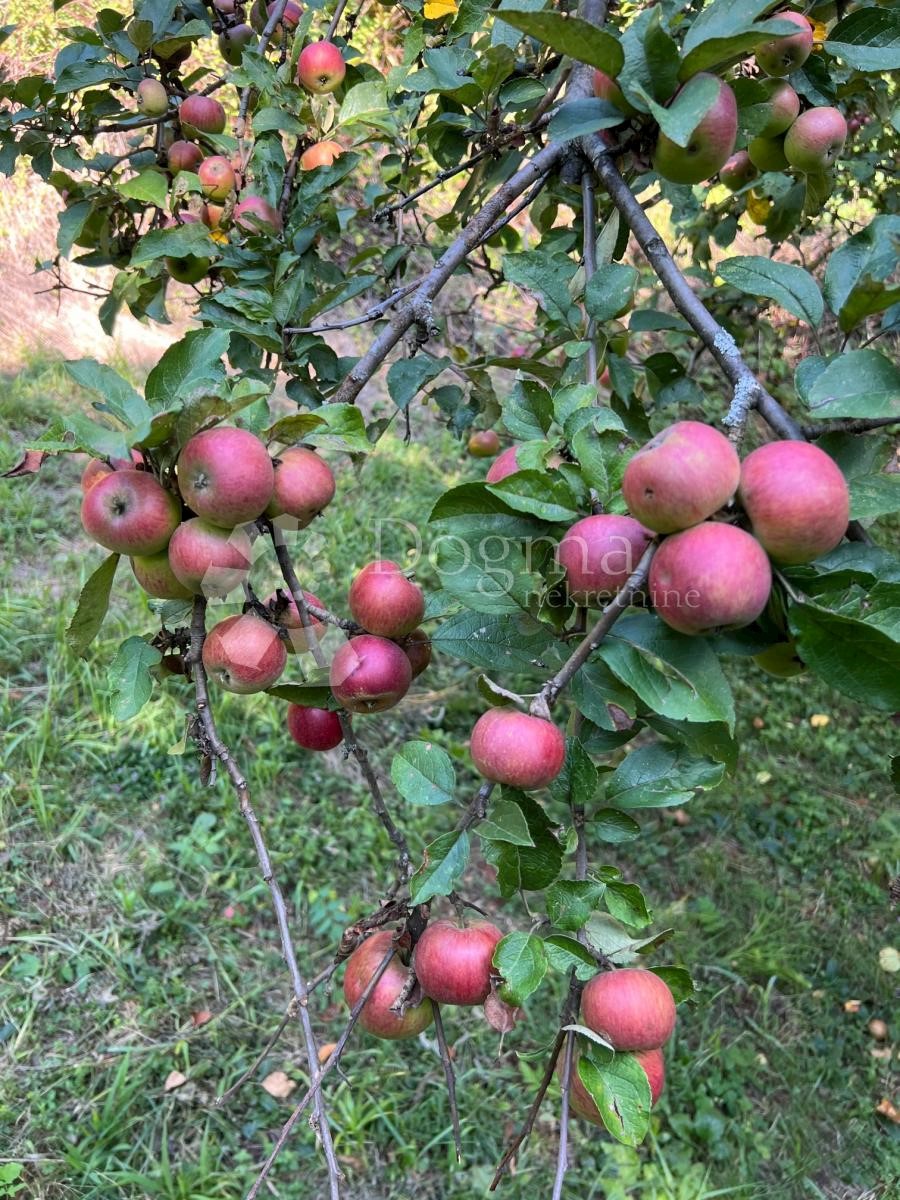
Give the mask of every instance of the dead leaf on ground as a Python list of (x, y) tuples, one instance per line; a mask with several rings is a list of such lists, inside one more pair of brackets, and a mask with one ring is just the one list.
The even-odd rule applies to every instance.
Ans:
[(277, 1099), (284, 1099), (297, 1087), (296, 1083), (288, 1077), (284, 1071), (276, 1070), (262, 1080), (261, 1085), (268, 1094)]
[(852, 999), (844, 1002), (843, 1008), (845, 1012), (851, 1014), (859, 1012), (861, 1005), (861, 1001), (856, 999)]
[(333, 1042), (323, 1044), (318, 1051), (318, 1060), (320, 1064), (324, 1064), (331, 1056), (337, 1046), (337, 1043)]
[(885, 1097), (876, 1107), (876, 1112), (885, 1117), (893, 1123), (900, 1125), (900, 1110), (890, 1101)]
[(208, 1010), (199, 1010), (194, 1012), (191, 1017), (194, 1027), (201, 1027), (213, 1019), (213, 1013)]
[(168, 1075), (164, 1083), (164, 1092), (170, 1092), (184, 1085), (187, 1081), (187, 1076), (177, 1070), (173, 1070)]

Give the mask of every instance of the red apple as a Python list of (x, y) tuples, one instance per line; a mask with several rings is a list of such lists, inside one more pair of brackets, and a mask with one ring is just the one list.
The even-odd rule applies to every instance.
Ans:
[(471, 456), (480, 458), (487, 457), (493, 457), (499, 452), (500, 442), (497, 433), (491, 429), (473, 432), (468, 441), (468, 452)]
[(207, 157), (200, 165), (197, 172), (203, 193), (207, 200), (215, 202), (224, 201), (235, 187), (235, 172), (230, 162), (226, 157), (219, 155)]
[(785, 79), (773, 78), (761, 82), (766, 94), (765, 107), (768, 111), (768, 118), (763, 126), (756, 130), (756, 135), (768, 138), (784, 134), (800, 113), (800, 98), (792, 86)]
[(169, 544), (169, 560), (175, 577), (193, 594), (202, 594), (208, 597), (224, 597), (248, 577), (252, 559), (252, 544), (244, 529), (225, 530), (197, 518), (192, 518), (182, 523), (175, 531)]
[[(288, 597), (288, 604), (284, 611), (276, 618), (289, 632), (288, 649), (296, 653), (308, 651), (313, 641), (318, 645), (326, 631), (326, 625), (321, 621), (311, 617), (310, 628), (304, 627), (297, 606), (292, 597)], [(304, 590), (303, 595), (306, 602), (320, 609), (325, 609), (322, 601), (312, 593)], [(273, 593), (265, 603), (271, 608), (277, 601), (277, 596)]]
[(186, 504), (199, 516), (212, 524), (227, 528), (255, 520), (263, 514), (272, 496), (274, 484), (274, 468), (265, 446), (253, 433), (235, 427), (217, 426), (194, 435), (181, 450), (177, 465), (179, 490)]
[(222, 222), (226, 208), (222, 205), (209, 203), (203, 205), (201, 212), (201, 219), (204, 225), (213, 230), (218, 229)]
[(388, 560), (378, 560), (367, 565), (354, 577), (349, 590), (349, 608), (354, 620), (368, 632), (390, 638), (400, 638), (412, 632), (419, 624), (424, 616), (425, 600), (421, 589), (406, 578), (398, 564)]
[(130, 459), (113, 458), (108, 462), (102, 459), (91, 458), (86, 465), (81, 477), (81, 486), (82, 492), (88, 491), (96, 482), (115, 471), (131, 469), (140, 470), (144, 468), (145, 461), (142, 452), (132, 449)]
[(274, 684), (283, 672), (287, 659), (284, 643), (273, 625), (251, 612), (225, 618), (210, 629), (203, 645), (202, 660), (208, 675), (227, 691), (239, 694), (248, 694), (262, 691)]
[(599, 69), (595, 69), (593, 73), (593, 88), (595, 96), (612, 104), (630, 117), (636, 115), (637, 111), (625, 97), (619, 85), (614, 79)]
[(84, 494), (81, 511), (82, 524), (89, 536), (108, 550), (131, 556), (152, 555), (164, 550), (179, 522), (181, 509), (176, 497), (164, 489), (151, 473), (134, 470), (113, 471), (99, 480)]
[(671, 533), (696, 524), (710, 516), (729, 501), (736, 491), (740, 476), (740, 463), (734, 448), (727, 438), (710, 426), (697, 421), (680, 421), (661, 431), (636, 453), (627, 466), (623, 477), (622, 492), (630, 512), (644, 526), (659, 533)]
[(182, 129), (192, 134), (220, 134), (224, 132), (226, 121), (225, 110), (219, 102), (210, 96), (196, 95), (189, 95), (182, 101), (179, 111), (179, 119)]
[(165, 87), (159, 80), (152, 78), (144, 78), (139, 84), (136, 91), (136, 105), (139, 112), (148, 117), (156, 117), (164, 115), (168, 108), (168, 94)]
[[(284, 27), (291, 32), (297, 27), (303, 12), (302, 8), (291, 0), (287, 0), (283, 10), (279, 25), (275, 28), (280, 37)], [(271, 0), (267, 7), (267, 21), (274, 14), (279, 6), (279, 0)]]
[(566, 751), (565, 737), (561, 730), (551, 722), (508, 707), (491, 708), (479, 718), (471, 733), (470, 752), (476, 769), (485, 779), (525, 790), (544, 788), (555, 779), (563, 767)]
[(297, 65), (297, 81), (307, 90), (315, 94), (324, 94), (333, 92), (339, 87), (345, 76), (346, 67), (340, 51), (332, 42), (321, 41), (306, 45), (300, 53)]
[(416, 975), (425, 994), (439, 1003), (466, 1006), (481, 1005), (491, 991), (492, 953), (504, 934), (488, 921), (477, 921), (463, 928), (448, 920), (439, 920), (429, 924), (417, 942), (414, 963)]
[(766, 553), (756, 539), (742, 530), (727, 524), (707, 522), (665, 539), (652, 561), (648, 581), (650, 598), (656, 612), (664, 622), (677, 631), (690, 635), (745, 626), (759, 617), (765, 607), (771, 590), (772, 572)]
[(338, 142), (331, 140), (325, 140), (308, 147), (302, 154), (298, 163), (302, 170), (311, 170), (323, 166), (331, 166), (344, 152), (343, 148)]
[(274, 462), (274, 487), (272, 497), (266, 511), (269, 517), (289, 516), (295, 520), (299, 528), (304, 528), (331, 502), (335, 493), (335, 478), (328, 464), (313, 450), (303, 447), (292, 447), (280, 452)]
[(225, 29), (218, 39), (218, 45), (219, 51), (224, 61), (231, 66), (239, 66), (242, 60), (244, 48), (256, 40), (253, 29), (247, 23), (240, 23)]
[(510, 475), (515, 473), (520, 469), (517, 460), (518, 446), (511, 446), (502, 452), (491, 465), (486, 475), (486, 483), (496, 483)]
[(233, 214), (234, 223), (245, 232), (256, 234), (261, 232), (276, 233), (282, 230), (283, 224), (279, 211), (261, 197), (257, 195), (248, 195), (235, 206)]
[(708, 179), (719, 171), (733, 153), (738, 129), (738, 109), (734, 94), (727, 84), (708, 73), (701, 72), (689, 79), (678, 92), (677, 96), (687, 96), (696, 91), (703, 81), (714, 79), (719, 89), (717, 98), (695, 129), (686, 147), (681, 147), (660, 131), (653, 155), (653, 167), (664, 179), (680, 184), (696, 184)]
[(676, 1020), (676, 1006), (670, 989), (660, 977), (647, 970), (632, 968), (624, 968), (598, 974), (588, 981), (582, 993), (581, 1010), (584, 1024), (607, 1041), (617, 1050), (627, 1052), (646, 1051), (662, 1047), (672, 1034)]
[[(433, 1017), (432, 1002), (426, 997), (417, 1005), (408, 1008), (402, 1018), (390, 1009), (403, 989), (407, 978), (407, 970), (399, 956), (395, 954), (365, 1004), (358, 1021), (370, 1033), (383, 1039), (398, 1040), (415, 1037), (432, 1023)], [(352, 1009), (358, 1001), (393, 943), (393, 934), (386, 929), (373, 934), (354, 950), (347, 962), (343, 986), (345, 1000)]]
[(419, 628), (414, 630), (401, 642), (401, 646), (410, 662), (413, 680), (423, 673), (431, 663), (432, 657), (432, 646), (430, 638), (424, 629)]
[(798, 30), (796, 34), (776, 39), (758, 48), (755, 55), (757, 64), (767, 75), (781, 77), (790, 75), (804, 63), (812, 51), (813, 45), (813, 31), (809, 21), (802, 14), (791, 11), (783, 11), (772, 14), (772, 19), (788, 22), (796, 26)]
[(556, 559), (565, 570), (568, 593), (576, 604), (591, 605), (618, 592), (636, 567), (654, 535), (631, 517), (611, 514), (600, 514), (587, 517), (575, 523), (566, 533), (557, 547)]
[(167, 165), (173, 175), (182, 171), (195, 172), (203, 160), (204, 156), (200, 147), (190, 141), (179, 140), (172, 143), (167, 152)]
[(738, 496), (750, 520), (754, 535), (775, 561), (788, 565), (807, 563), (835, 548), (844, 536), (849, 519), (849, 492), (844, 476), (832, 458), (816, 446), (803, 442), (785, 441), (769, 443), (752, 452), (743, 462)]
[(719, 177), (721, 182), (732, 191), (737, 191), (751, 182), (757, 177), (758, 173), (757, 169), (751, 161), (747, 150), (741, 150), (732, 155), (719, 171)]
[(796, 169), (807, 174), (819, 174), (828, 170), (841, 155), (848, 135), (847, 123), (842, 113), (835, 107), (816, 107), (803, 112), (792, 125), (785, 136), (784, 151), (787, 161)]
[(302, 748), (313, 751), (327, 751), (339, 745), (343, 739), (343, 734), (337, 714), (329, 710), (291, 704), (288, 709), (287, 720), (288, 731), (293, 740)]
[(344, 708), (351, 712), (364, 713), (383, 711), (396, 705), (407, 693), (412, 677), (410, 660), (401, 648), (393, 642), (380, 637), (365, 634), (354, 637), (342, 645), (335, 654), (330, 667), (330, 683), (335, 696)]
[[(576, 1115), (602, 1128), (606, 1126), (593, 1099), (578, 1074), (577, 1058), (573, 1057), (571, 1072), (570, 1101), (570, 1108)], [(665, 1081), (665, 1065), (663, 1053), (659, 1047), (650, 1050), (638, 1052), (634, 1055), (647, 1076), (651, 1092), (651, 1107), (656, 1104), (663, 1092)], [(563, 1063), (563, 1052), (561, 1052), (557, 1064), (557, 1073), (562, 1079)]]
[(150, 596), (159, 599), (191, 599), (193, 593), (178, 580), (171, 568), (167, 551), (163, 550), (154, 555), (133, 557), (131, 561), (132, 570), (137, 581), (145, 592)]

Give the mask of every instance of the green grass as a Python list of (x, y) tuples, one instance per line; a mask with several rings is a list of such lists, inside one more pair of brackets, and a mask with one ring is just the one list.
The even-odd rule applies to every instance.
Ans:
[[(293, 1026), (226, 1108), (211, 1103), (253, 1060), (287, 1005), (288, 990), (268, 904), (243, 821), (225, 784), (203, 788), (191, 753), (179, 754), (189, 685), (172, 679), (133, 722), (119, 727), (107, 713), (107, 671), (118, 640), (153, 623), (123, 568), (110, 620), (85, 662), (65, 650), (62, 636), (80, 584), (99, 559), (79, 536), (76, 463), (51, 460), (35, 481), (3, 481), (0, 728), (0, 1194), (59, 1200), (232, 1198), (243, 1195), (291, 1104), (270, 1098), (258, 1083), (270, 1070), (283, 1069), (303, 1088), (303, 1047)], [(808, 680), (779, 683), (745, 669), (734, 671), (745, 750), (734, 780), (689, 808), (685, 825), (666, 812), (644, 816), (644, 836), (613, 858), (641, 884), (655, 909), (655, 927), (678, 929), (665, 958), (692, 965), (699, 999), (683, 1013), (669, 1056), (669, 1084), (648, 1145), (636, 1153), (576, 1125), (566, 1195), (581, 1200), (707, 1200), (725, 1194), (748, 1200), (860, 1200), (868, 1188), (882, 1200), (900, 1197), (900, 1133), (873, 1113), (882, 1096), (897, 1097), (896, 1061), (873, 1057), (868, 1019), (896, 1015), (896, 979), (878, 966), (878, 950), (898, 940), (885, 886), (900, 864), (900, 825), (884, 766), (895, 725)], [(441, 1068), (431, 1038), (401, 1046), (358, 1039), (345, 1059), (349, 1081), (330, 1084), (328, 1098), (350, 1200), (465, 1200), (485, 1194), (493, 1165), (531, 1097), (543, 1060), (524, 1057), (548, 1042), (556, 999), (546, 997), (502, 1044), (474, 1012), (448, 1014), (448, 1032), (456, 1047), (466, 1165), (454, 1164)], [(257, 808), (292, 909), (302, 964), (310, 975), (324, 965), (344, 925), (380, 902), (391, 851), (351, 765), (297, 753), (283, 732), (283, 711), (267, 696), (218, 704), (223, 732), (250, 773)], [(329, 554), (314, 554), (308, 580), (323, 600), (342, 608), (346, 579), (374, 550), (364, 512), (421, 520), (431, 498), (466, 469), (449, 440), (407, 448), (391, 437), (359, 474), (343, 470), (337, 500), (315, 531)], [(435, 665), (415, 702), (366, 727), (366, 738), (383, 770), (393, 746), (425, 729), (460, 752), (477, 698), (469, 673), (446, 660)], [(58, 366), (38, 363), (0, 388), (0, 455), (11, 461), (14, 443), (71, 390)], [(549, 1102), (501, 1195), (513, 1200), (549, 1196), (555, 1160), (557, 1107)], [(323, 1195), (323, 1172), (312, 1134), (302, 1122), (272, 1176), (282, 1197)], [(497, 901), (490, 871), (475, 867), (473, 883), (508, 928), (525, 920), (521, 905)], [(418, 851), (437, 818), (393, 804)], [(323, 1041), (340, 1031), (343, 1009), (339, 989), (315, 1017)], [(189, 1077), (183, 1089), (163, 1091), (173, 1069)], [(191, 1015), (206, 1008), (215, 1019), (196, 1028)]]

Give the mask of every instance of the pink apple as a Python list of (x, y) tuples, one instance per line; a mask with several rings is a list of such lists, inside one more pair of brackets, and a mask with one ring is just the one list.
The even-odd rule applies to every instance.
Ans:
[(108, 550), (131, 556), (153, 555), (165, 549), (180, 520), (181, 507), (176, 497), (164, 489), (151, 473), (134, 470), (113, 471), (97, 481), (84, 495), (81, 511), (82, 524), (89, 536)]
[(182, 171), (195, 172), (203, 160), (204, 156), (200, 147), (190, 141), (179, 140), (172, 143), (167, 152), (166, 158), (169, 169), (173, 175)]
[(840, 156), (844, 148), (848, 134), (847, 123), (842, 113), (835, 107), (816, 107), (803, 112), (789, 129), (784, 139), (784, 151), (787, 161), (796, 169), (807, 174), (819, 174), (828, 170)]
[(200, 594), (210, 597), (224, 597), (248, 578), (252, 559), (252, 548), (250, 539), (244, 529), (226, 530), (208, 523), (199, 518), (192, 518), (179, 525), (172, 536), (168, 549), (169, 561), (176, 579), (193, 594)]
[(396, 643), (377, 636), (363, 634), (352, 638), (339, 648), (335, 654), (330, 667), (330, 684), (335, 697), (344, 708), (351, 712), (368, 713), (383, 711), (394, 706), (406, 695), (413, 677), (409, 658)]
[(519, 446), (511, 446), (502, 452), (491, 465), (486, 475), (486, 483), (496, 483), (510, 475), (515, 473), (520, 469), (516, 457)]
[(764, 105), (768, 113), (768, 118), (763, 126), (756, 130), (756, 135), (768, 138), (784, 134), (800, 113), (800, 99), (794, 88), (785, 79), (771, 78), (761, 82), (766, 94)]
[(804, 63), (812, 51), (813, 45), (813, 32), (811, 24), (802, 14), (791, 11), (782, 11), (770, 15), (775, 19), (796, 25), (798, 33), (775, 39), (758, 48), (755, 55), (757, 64), (768, 76), (782, 77), (790, 75)]
[(306, 45), (300, 53), (297, 65), (297, 81), (307, 90), (315, 94), (324, 94), (333, 92), (339, 87), (345, 76), (346, 68), (341, 52), (332, 42), (321, 41)]
[(533, 790), (548, 786), (562, 770), (566, 752), (565, 736), (559, 728), (551, 722), (509, 707), (491, 708), (479, 718), (471, 733), (470, 751), (475, 768), (485, 779), (525, 790)]
[(718, 86), (717, 98), (696, 127), (685, 147), (680, 146), (660, 130), (653, 154), (653, 167), (664, 179), (680, 184), (696, 184), (708, 179), (719, 171), (733, 153), (738, 131), (738, 110), (734, 93), (728, 85), (709, 73), (701, 72), (689, 79), (676, 95), (688, 97), (707, 81), (713, 78)]
[(618, 83), (611, 77), (599, 69), (595, 69), (593, 73), (593, 87), (595, 96), (612, 104), (627, 115), (632, 116), (636, 115), (637, 111), (625, 97)]
[(369, 564), (357, 573), (349, 588), (349, 607), (353, 619), (369, 633), (389, 638), (399, 638), (411, 633), (419, 624), (424, 616), (425, 600), (421, 589), (407, 578), (397, 564), (389, 560), (379, 560)]
[(262, 691), (274, 684), (283, 672), (287, 658), (284, 643), (273, 625), (252, 613), (245, 613), (225, 618), (209, 630), (203, 646), (202, 658), (207, 674), (226, 690), (239, 694), (248, 694)]
[(627, 1052), (647, 1051), (662, 1047), (672, 1034), (676, 1020), (676, 1006), (670, 989), (660, 977), (647, 970), (632, 968), (623, 968), (600, 973), (587, 982), (582, 994), (581, 1009), (584, 1025), (605, 1039), (617, 1050)]
[(599, 514), (587, 517), (577, 522), (566, 532), (557, 549), (556, 558), (565, 571), (565, 581), (570, 598), (577, 604), (593, 604), (616, 593), (623, 585), (636, 567), (654, 535), (631, 517), (611, 514)]
[(747, 150), (741, 150), (732, 155), (720, 170), (719, 175), (720, 181), (732, 191), (737, 191), (753, 181), (758, 176), (758, 171), (750, 159)]
[(248, 195), (234, 206), (233, 220), (236, 226), (247, 233), (258, 234), (262, 232), (274, 233), (281, 232), (283, 225), (282, 218), (277, 210), (263, 198), (257, 195)]
[[(605, 1124), (598, 1108), (579, 1075), (577, 1065), (577, 1057), (573, 1057), (570, 1090), (570, 1108), (576, 1115), (604, 1129)], [(648, 1078), (651, 1094), (651, 1106), (655, 1106), (663, 1092), (665, 1081), (665, 1061), (661, 1048), (656, 1048), (635, 1053), (634, 1057), (639, 1062)], [(557, 1065), (557, 1074), (562, 1078), (564, 1055), (561, 1051)]]
[(503, 934), (496, 926), (486, 921), (476, 921), (463, 928), (448, 920), (437, 920), (428, 925), (416, 944), (414, 964), (417, 978), (425, 994), (439, 1003), (466, 1006), (483, 1004), (490, 991), (493, 953)]
[(287, 720), (288, 731), (293, 740), (302, 748), (313, 751), (322, 752), (332, 749), (339, 745), (343, 739), (343, 733), (338, 715), (330, 710), (291, 704), (288, 709)]
[[(414, 1006), (410, 1006), (402, 1017), (391, 1011), (391, 1006), (398, 998), (406, 983), (407, 969), (402, 960), (395, 954), (367, 1000), (359, 1017), (359, 1023), (370, 1033), (383, 1039), (398, 1040), (415, 1037), (431, 1024), (433, 1017), (432, 1003), (427, 997)], [(381, 930), (371, 935), (352, 953), (347, 962), (343, 986), (345, 1000), (351, 1008), (356, 1005), (393, 943), (393, 934), (388, 930)]]
[(226, 121), (225, 110), (219, 102), (210, 96), (196, 95), (189, 95), (182, 101), (179, 111), (179, 120), (183, 129), (192, 134), (220, 134), (224, 132)]
[(293, 518), (299, 528), (304, 528), (331, 502), (335, 493), (335, 478), (329, 465), (314, 451), (305, 447), (292, 447), (279, 452), (274, 462), (275, 472), (273, 494), (266, 511), (269, 517), (289, 516)]
[(215, 155), (207, 158), (200, 164), (197, 172), (204, 196), (212, 202), (225, 201), (234, 188), (236, 179), (234, 170), (230, 162), (225, 156)]
[(194, 435), (181, 450), (177, 464), (178, 486), (185, 503), (199, 516), (210, 523), (227, 528), (255, 520), (263, 514), (272, 497), (274, 485), (274, 467), (265, 446), (256, 436), (248, 431), (228, 426), (217, 426)]

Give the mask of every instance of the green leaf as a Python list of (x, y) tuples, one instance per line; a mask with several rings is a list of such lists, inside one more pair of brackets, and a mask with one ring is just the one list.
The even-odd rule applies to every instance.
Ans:
[(119, 192), (127, 198), (132, 199), (164, 209), (167, 201), (169, 184), (168, 177), (159, 169), (152, 167), (148, 167), (132, 178), (116, 185)]
[(718, 99), (721, 84), (717, 78), (705, 74), (689, 80), (668, 106), (659, 105), (648, 93), (643, 92), (643, 98), (663, 133), (678, 146), (687, 147), (697, 127)]
[(649, 1128), (651, 1104), (650, 1084), (644, 1069), (635, 1057), (629, 1054), (615, 1054), (609, 1061), (599, 1065), (589, 1053), (579, 1056), (577, 1069), (579, 1077), (598, 1109), (607, 1131), (615, 1138), (626, 1145), (634, 1147), (642, 1142)]
[(532, 599), (542, 588), (542, 580), (534, 568), (530, 569), (520, 545), (504, 537), (487, 536), (484, 529), (474, 528), (463, 532), (455, 532), (436, 540), (434, 548), (434, 564), (444, 590), (476, 612), (494, 615), (515, 613), (529, 608)]
[(867, 418), (900, 417), (900, 370), (886, 356), (875, 350), (864, 349), (844, 353), (831, 361), (809, 389), (807, 400), (811, 416), (818, 418)]
[(854, 480), (850, 484), (850, 517), (854, 520), (868, 521), (884, 515), (900, 512), (900, 473), (882, 473)]
[(152, 692), (153, 682), (149, 669), (161, 661), (162, 654), (141, 637), (132, 636), (122, 643), (108, 671), (112, 699), (111, 704), (113, 714), (116, 719), (124, 722), (134, 717), (146, 704)]
[(70, 649), (80, 657), (85, 657), (85, 652), (100, 630), (108, 608), (111, 589), (120, 555), (113, 553), (108, 556), (89, 578), (82, 589), (76, 610), (66, 631), (66, 641)]
[(880, 8), (865, 7), (848, 15), (837, 24), (827, 37), (824, 48), (828, 53), (840, 59), (849, 67), (864, 72), (885, 72), (900, 69), (900, 13)]
[(816, 280), (801, 267), (761, 256), (739, 256), (720, 262), (716, 268), (717, 273), (731, 285), (746, 294), (765, 297), (775, 301), (793, 315), (814, 327), (820, 325), (824, 315), (824, 302)]
[(167, 408), (191, 401), (196, 391), (214, 391), (225, 378), (225, 368), (222, 360), (228, 349), (231, 335), (227, 331), (205, 328), (188, 331), (180, 340), (169, 347), (149, 373), (145, 387), (145, 395), (148, 402), (156, 408)]
[(409, 741), (393, 757), (390, 776), (402, 797), (411, 803), (421, 805), (438, 805), (452, 801), (456, 782), (455, 771), (449, 756), (442, 748), (425, 741)]
[(566, 480), (561, 478), (551, 480), (545, 473), (537, 471), (525, 470), (514, 473), (495, 484), (487, 484), (487, 490), (501, 499), (511, 508), (517, 511), (534, 515), (545, 521), (558, 522), (571, 522), (579, 517), (577, 502)]
[(549, 317), (575, 328), (569, 316), (574, 308), (568, 285), (577, 271), (577, 266), (568, 256), (542, 249), (507, 255), (503, 259), (503, 275), (508, 282), (524, 288), (542, 298)]
[(878, 215), (863, 229), (834, 250), (829, 257), (824, 280), (825, 297), (832, 311), (838, 316), (841, 329), (847, 333), (867, 316), (883, 311), (900, 299), (900, 288), (884, 284), (895, 272), (900, 244), (900, 215)]
[(666, 983), (673, 995), (676, 1005), (680, 1004), (685, 1000), (696, 994), (696, 990), (689, 972), (683, 967), (655, 967), (651, 969), (652, 973), (658, 976)]
[(607, 780), (607, 796), (616, 805), (624, 809), (679, 806), (690, 801), (697, 792), (714, 790), (721, 782), (726, 768), (723, 763), (695, 756), (685, 749), (676, 750), (657, 744), (641, 747), (628, 754), (616, 770)]
[(324, 446), (345, 451), (349, 453), (367, 453), (373, 448), (367, 436), (364, 415), (357, 406), (350, 404), (329, 404), (321, 406), (316, 415), (321, 418), (321, 424), (304, 436), (304, 441), (313, 446)]
[(300, 684), (280, 684), (266, 690), (267, 694), (286, 701), (305, 707), (329, 708), (334, 705), (334, 698), (330, 688), (326, 683), (319, 683), (312, 682)]
[(612, 262), (599, 267), (588, 282), (585, 291), (585, 306), (590, 316), (601, 323), (623, 316), (632, 306), (639, 277), (637, 270), (632, 266)]
[(216, 245), (211, 239), (207, 228), (198, 222), (169, 229), (156, 230), (146, 234), (138, 241), (132, 253), (130, 263), (132, 267), (144, 266), (151, 262), (167, 256), (178, 257), (210, 257), (216, 253)]
[(550, 664), (543, 657), (546, 650), (554, 644), (554, 639), (549, 629), (524, 612), (493, 616), (463, 611), (442, 622), (432, 637), (433, 648), (439, 652), (447, 653), (472, 665), (495, 671), (546, 670)]
[(502, 798), (491, 803), (488, 816), (485, 820), (481, 821), (476, 828), (477, 833), (486, 840), (508, 842), (514, 845), (525, 846), (532, 846), (533, 842), (526, 819), (519, 805), (513, 800)]
[(107, 365), (99, 363), (91, 358), (65, 362), (65, 369), (79, 385), (99, 395), (105, 403), (99, 407), (108, 411), (128, 427), (136, 427), (146, 421), (151, 412), (143, 397), (117, 372)]
[(512, 436), (526, 441), (543, 439), (549, 430), (553, 419), (553, 404), (549, 392), (536, 381), (528, 380), (517, 380), (510, 395), (503, 401), (503, 420), (507, 429)]
[(470, 841), (467, 833), (454, 831), (438, 837), (426, 847), (423, 863), (410, 879), (410, 896), (413, 904), (422, 904), (435, 897), (450, 895), (468, 864), (470, 849)]
[(533, 845), (523, 846), (497, 842), (484, 844), (485, 856), (497, 866), (499, 887), (502, 896), (507, 899), (521, 889), (535, 891), (544, 890), (558, 877), (563, 859), (563, 848), (552, 831), (553, 825), (538, 803), (529, 796), (517, 792), (516, 799), (525, 817)]
[(423, 354), (414, 357), (396, 360), (388, 370), (387, 379), (388, 390), (392, 399), (399, 409), (406, 409), (421, 389), (451, 365), (451, 361), (445, 356), (439, 359), (433, 359)]
[(74, 441), (66, 445), (67, 450), (81, 449), (98, 458), (118, 458), (127, 459), (129, 455), (128, 441), (122, 432), (101, 424), (78, 412), (70, 412), (63, 417), (64, 426), (74, 435)]
[(565, 880), (556, 882), (546, 892), (546, 909), (549, 920), (556, 928), (576, 932), (584, 926), (601, 899), (607, 885), (598, 882)]
[(797, 643), (799, 655), (817, 675), (840, 692), (880, 710), (894, 712), (900, 709), (900, 642), (871, 624), (836, 613), (812, 604), (792, 603), (789, 610), (790, 629)]
[(515, 932), (504, 936), (495, 948), (492, 961), (495, 968), (502, 976), (504, 982), (500, 992), (502, 1000), (515, 1007), (521, 1007), (524, 1002), (540, 985), (547, 972), (548, 964), (542, 939), (535, 935), (522, 932)]
[(577, 17), (567, 17), (550, 11), (530, 12), (503, 8), (502, 17), (503, 21), (557, 51), (601, 70), (612, 77), (617, 76), (624, 62), (624, 55), (620, 44), (612, 35)]
[(578, 979), (585, 982), (596, 974), (597, 965), (596, 960), (589, 950), (574, 938), (564, 935), (552, 935), (544, 939), (544, 947), (550, 967), (561, 974), (569, 974), (573, 969)]
[(607, 908), (613, 917), (631, 927), (643, 928), (650, 923), (652, 918), (640, 887), (636, 884), (611, 881), (607, 884), (604, 898)]
[(560, 141), (571, 141), (604, 129), (611, 128), (624, 122), (626, 118), (622, 110), (609, 102), (593, 98), (569, 101), (559, 107), (550, 121), (548, 131), (550, 139)]
[(695, 74), (739, 59), (776, 37), (796, 34), (796, 27), (775, 18), (756, 23), (756, 18), (772, 7), (770, 0), (712, 0), (692, 22), (683, 42), (684, 59), (679, 74), (681, 79), (687, 79)]
[(633, 818), (615, 808), (605, 807), (596, 812), (590, 820), (590, 832), (609, 844), (620, 844), (632, 841), (640, 835), (641, 827)]

